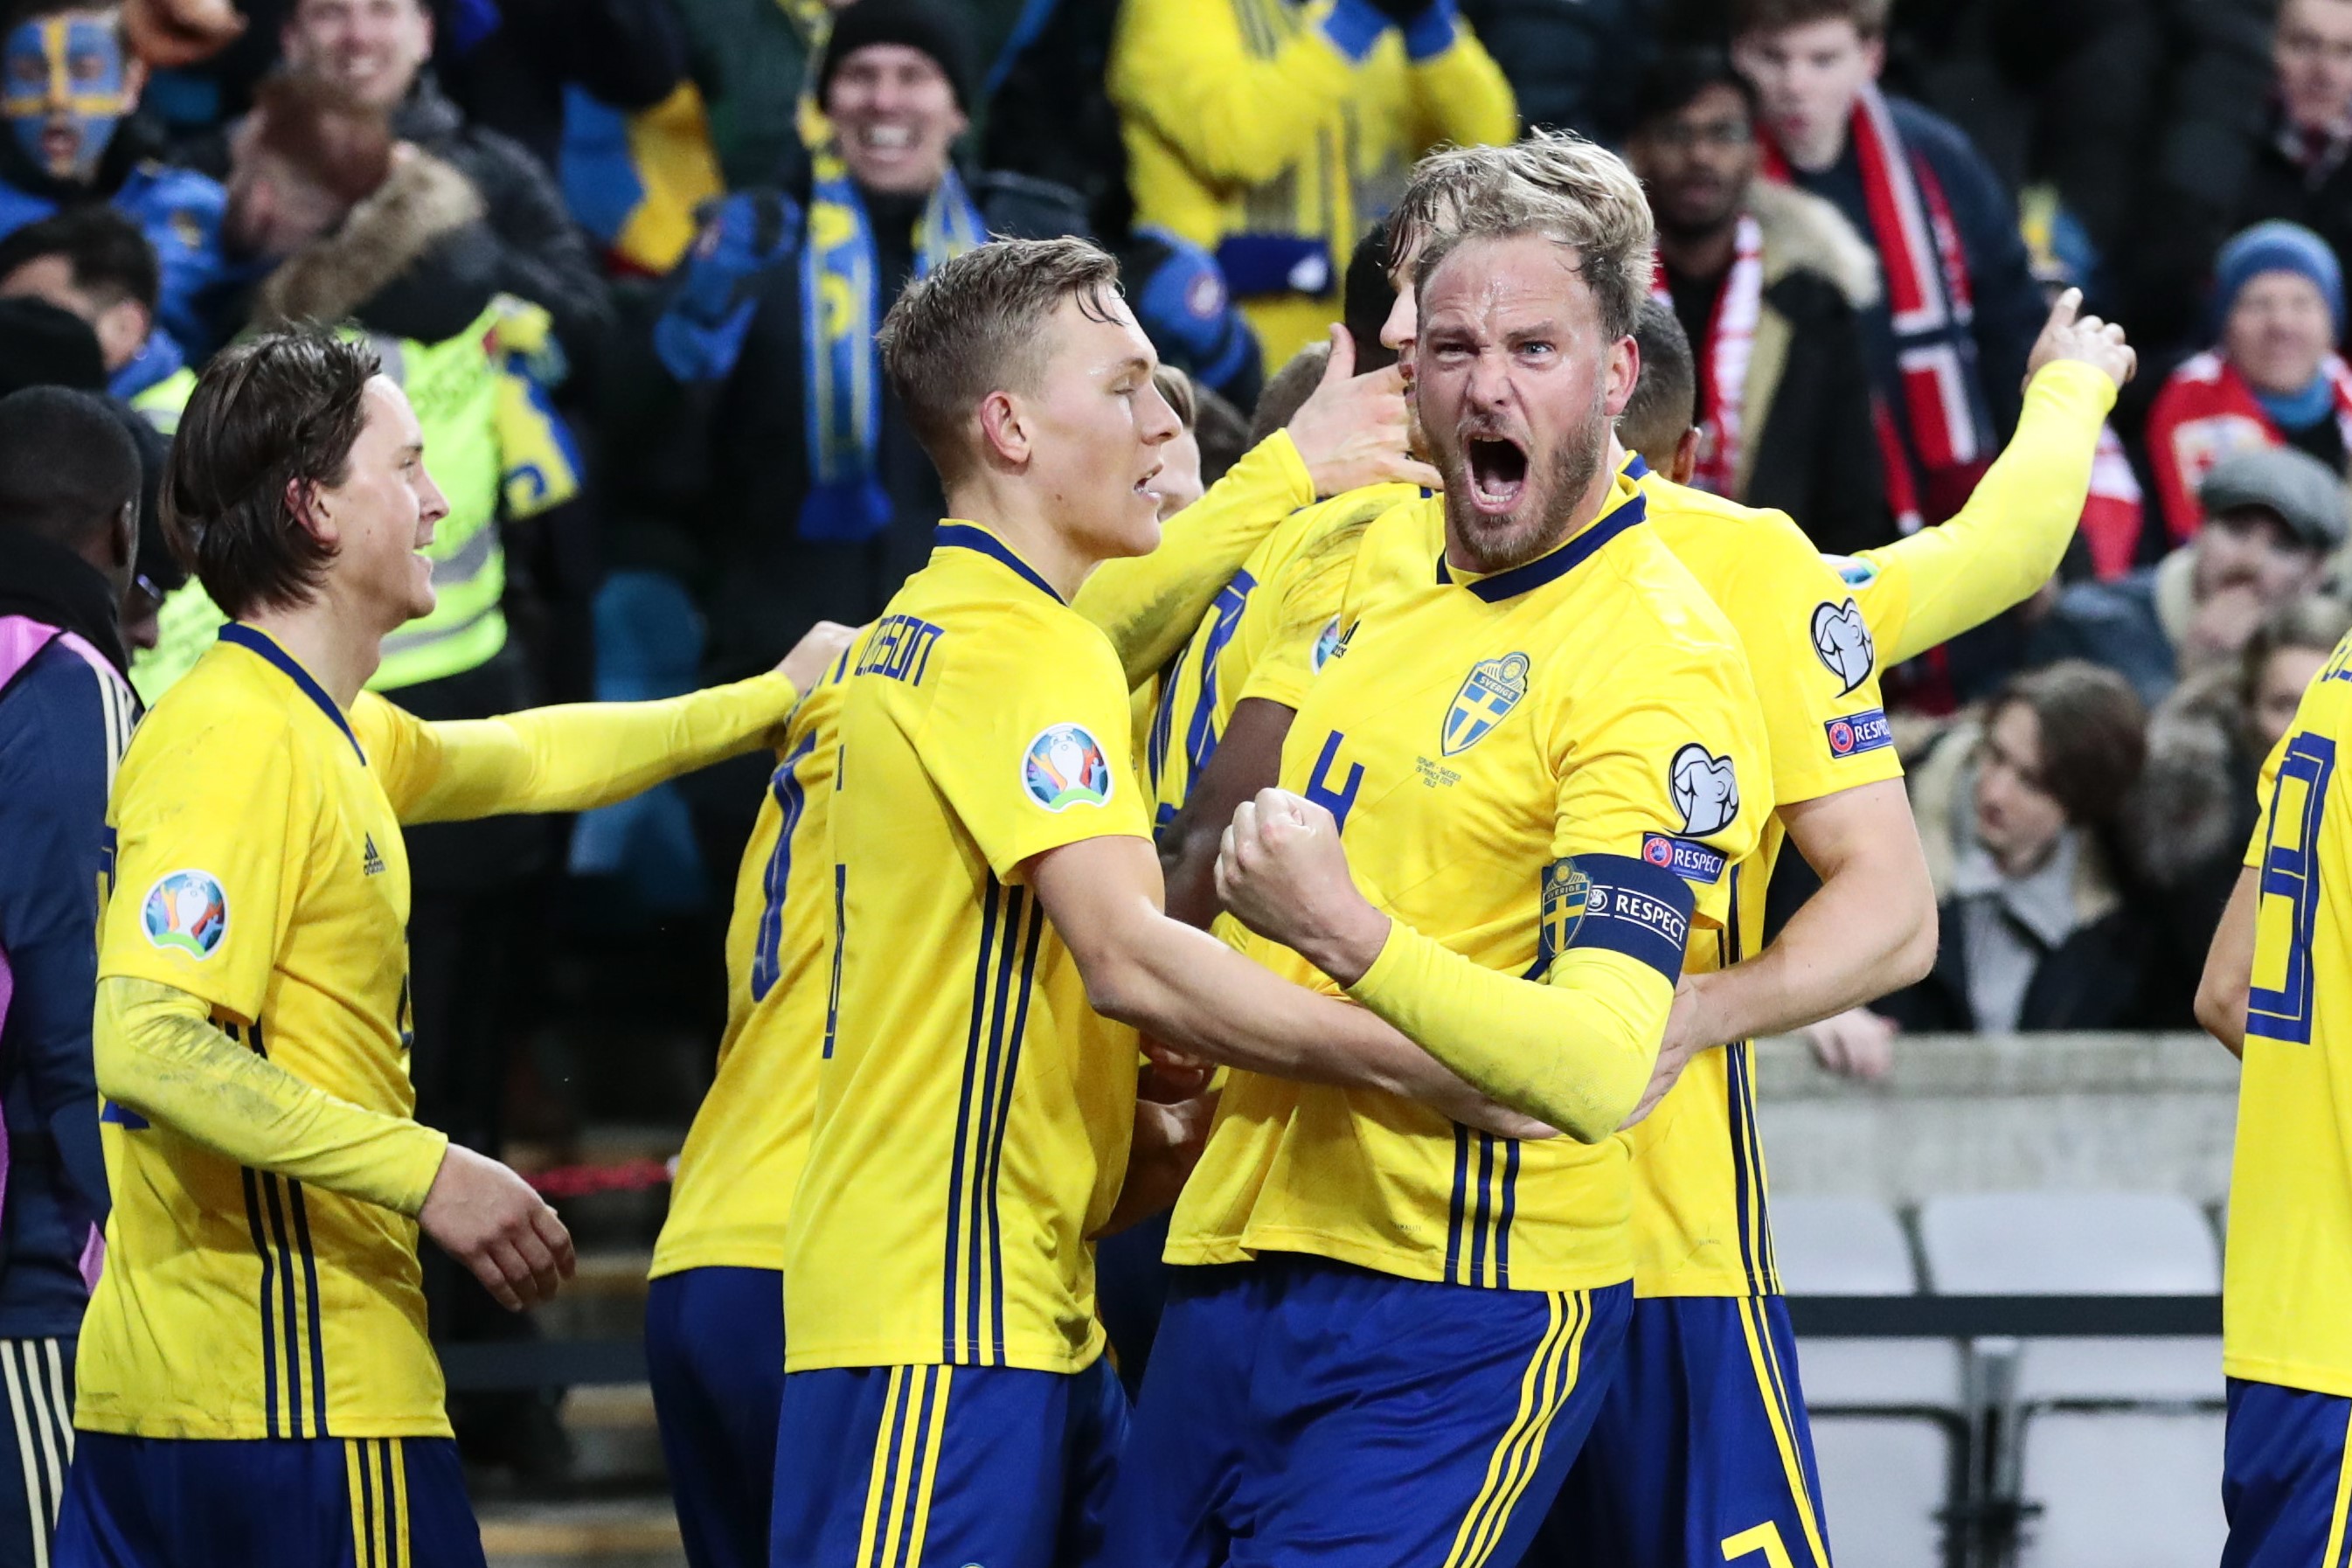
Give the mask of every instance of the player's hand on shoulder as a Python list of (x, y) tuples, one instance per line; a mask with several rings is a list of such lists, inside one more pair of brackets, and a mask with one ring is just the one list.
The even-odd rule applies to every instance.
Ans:
[(1317, 496), (1325, 498), (1378, 483), (1401, 482), (1438, 489), (1442, 481), (1436, 470), (1411, 454), (1412, 417), (1403, 373), (1395, 365), (1357, 376), (1353, 342), (1343, 325), (1332, 326), (1330, 356), (1321, 383), (1285, 426), (1314, 481)]
[(2137, 356), (2120, 325), (2081, 312), (2082, 290), (2069, 288), (2058, 297), (2029, 356), (2026, 376), (2027, 384), (2044, 365), (2065, 359), (2088, 363), (2106, 374), (2120, 388), (2136, 374)]
[(854, 640), (857, 629), (830, 621), (819, 621), (806, 633), (775, 668), (792, 683), (797, 692), (805, 694), (822, 679), (826, 669)]
[(468, 1268), (499, 1303), (512, 1311), (553, 1298), (562, 1281), (573, 1277), (577, 1262), (570, 1235), (553, 1210), (521, 1177), (499, 1162), (452, 1142), (417, 1216), (423, 1232)]

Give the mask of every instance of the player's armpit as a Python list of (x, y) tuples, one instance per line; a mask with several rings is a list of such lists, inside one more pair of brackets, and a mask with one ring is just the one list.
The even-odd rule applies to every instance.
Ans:
[(414, 1121), (363, 1109), (312, 1087), (228, 1037), (212, 1022), (207, 1002), (167, 984), (122, 976), (106, 976), (100, 981), (93, 1043), (98, 1088), (108, 1100), (226, 1158), (412, 1216), (418, 1213), (440, 1167), (447, 1136)]
[(1143, 683), (1183, 647), (1213, 600), (1271, 530), (1293, 511), (1315, 500), (1315, 483), (1287, 433), (1276, 432), (1250, 450), (1195, 502), (1167, 521), (1159, 546), (1146, 555), (1107, 562), (1088, 576), (1071, 606), (1106, 634), (1118, 653), (1129, 688)]
[(355, 722), (370, 702), (380, 705), (372, 725), (397, 742), (381, 752), (371, 748), (394, 807), (404, 824), (461, 820), (502, 814), (581, 811), (625, 799), (656, 784), (765, 744), (789, 717), (799, 693), (785, 676), (773, 672), (674, 699), (637, 703), (585, 703), (542, 708), (491, 719), (425, 723), (373, 698), (354, 710)]
[(1180, 1051), (1224, 1065), (1297, 1080), (1379, 1090), (1416, 1100), (1458, 1121), (1505, 1136), (1527, 1139), (1553, 1136), (1552, 1128), (1495, 1104), (1404, 1037), (1362, 1009), (1290, 984), (1201, 931), (1179, 924), (1160, 912), (1158, 868), (1148, 843), (1125, 837), (1079, 840), (1037, 855), (1024, 863), (1025, 876), (1079, 968), (1092, 1007)]
[(1206, 767), (1193, 781), (1185, 805), (1161, 837), (1160, 853), (1165, 880), (1167, 912), (1171, 918), (1206, 930), (1221, 908), (1214, 885), (1214, 869), (1222, 835), (1238, 805), (1277, 783), (1284, 743), (1296, 713), (1292, 708), (1265, 699), (1245, 698), (1237, 704)]
[(1494, 1100), (1550, 1124), (1580, 1142), (1595, 1142), (1617, 1131), (1638, 1104), (1650, 1080), (1674, 993), (1675, 978), (1639, 957), (1604, 947), (1574, 947), (1552, 960), (1548, 984), (1483, 967), (1398, 922), (1378, 958), (1349, 993)]
[(2194, 1013), (2199, 1024), (2234, 1055), (2242, 1058), (2251, 975), (2255, 949), (2260, 871), (2252, 866), (2242, 868), (2210, 948), (2194, 1002)]

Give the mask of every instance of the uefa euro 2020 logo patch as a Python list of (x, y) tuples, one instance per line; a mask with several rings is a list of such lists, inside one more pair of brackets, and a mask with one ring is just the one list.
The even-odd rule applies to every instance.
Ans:
[(1344, 644), (1341, 635), (1339, 617), (1335, 616), (1326, 625), (1318, 635), (1313, 647), (1311, 659), (1311, 673), (1318, 673)]
[(147, 892), (142, 908), (142, 921), (150, 942), (158, 948), (183, 952), (197, 961), (208, 958), (225, 936), (228, 915), (225, 893), (218, 880), (207, 872), (191, 869), (173, 872), (158, 879)]
[(1443, 755), (1452, 756), (1468, 749), (1507, 717), (1527, 694), (1531, 660), (1525, 653), (1514, 652), (1501, 658), (1476, 662), (1455, 694), (1445, 720), (1442, 743)]
[(1075, 723), (1059, 723), (1042, 731), (1027, 746), (1022, 766), (1024, 786), (1033, 801), (1048, 811), (1058, 812), (1076, 804), (1103, 805), (1109, 801), (1114, 784), (1105, 749), (1085, 727)]

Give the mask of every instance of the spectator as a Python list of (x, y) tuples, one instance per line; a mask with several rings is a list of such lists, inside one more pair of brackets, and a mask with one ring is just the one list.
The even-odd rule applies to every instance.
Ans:
[(1887, 0), (1740, 0), (1735, 10), (1734, 59), (1758, 88), (1766, 137), (1764, 169), (1832, 202), (1873, 245), (1883, 277), (1882, 300), (1864, 316), (1865, 342), (1882, 423), (1887, 493), (1898, 519), (1937, 522), (1956, 512), (2016, 420), (2026, 360), (2045, 310), (2027, 265), (2014, 203), (1961, 132), (1921, 106), (1879, 91)]
[(1162, 364), (1154, 371), (1153, 383), (1180, 419), (1183, 430), (1161, 448), (1161, 468), (1151, 487), (1159, 500), (1159, 519), (1163, 522), (1200, 499), (1206, 488), (1202, 477), (1202, 454), (1196, 430), (1198, 405), (1192, 379), (1181, 370)]
[[(331, 81), (356, 102), (390, 115), (393, 134), (458, 170), (480, 195), (493, 287), (544, 308), (553, 319), (557, 341), (576, 366), (590, 360), (611, 317), (605, 285), (584, 237), (570, 217), (550, 172), (521, 146), (505, 136), (469, 122), (442, 90), (430, 66), (435, 24), (423, 0), (293, 0), (278, 37), (288, 68)], [(225, 174), (230, 163), (236, 129), (192, 151), (194, 161)]]
[(1269, 363), (1284, 363), (1340, 315), (1341, 268), (1365, 226), (1383, 216), (1411, 162), (1433, 144), (1507, 142), (1517, 132), (1516, 111), (1503, 74), (1454, 13), (1453, 0), (1341, 0), (1319, 15), (1288, 0), (1127, 0), (1119, 19), (1107, 87), (1122, 117), (1133, 196), (1139, 219), (1211, 248), (1256, 330)]
[(1954, 728), (1912, 774), (1913, 803), (1937, 889), (1943, 939), (1934, 969), (1924, 981), (1879, 1003), (1877, 1010), (1908, 1029), (1994, 1032), (2140, 1027), (2158, 1024), (2143, 996), (2149, 976), (2151, 932), (2120, 878), (2114, 832), (2122, 804), (2139, 774), (2145, 752), (2145, 710), (2128, 684), (2110, 671), (2071, 660), (2015, 678), (1991, 700), (1982, 723)]
[(2215, 295), (2219, 345), (2183, 363), (2168, 379), (2151, 409), (2146, 432), (2147, 454), (2169, 539), (2176, 543), (2195, 535), (2204, 517), (2196, 501), (2200, 481), (2214, 464), (2235, 450), (2291, 444), (2342, 474), (2352, 441), (2352, 372), (2333, 348), (2343, 326), (2343, 285), (2337, 258), (2315, 233), (2285, 223), (2264, 223), (2232, 237), (2218, 258)]
[(2257, 781), (2263, 760), (2292, 726), (2301, 698), (2352, 626), (2352, 610), (2336, 599), (2315, 595), (2286, 603), (2264, 620), (2235, 660), (2219, 663), (2184, 680), (2150, 719), (2147, 769), (2126, 815), (2125, 838), (2158, 931), (2162, 961), (2155, 973), (2176, 994), (2171, 1005), (2187, 1006), (2257, 823)]
[[(956, 12), (926, 0), (866, 0), (838, 15), (818, 82), (834, 138), (818, 149), (807, 214), (776, 192), (738, 194), (721, 205), (667, 289), (658, 321), (615, 351), (634, 356), (604, 421), (618, 447), (610, 474), (624, 519), (647, 521), (625, 549), (705, 584), (718, 668), (769, 669), (816, 619), (869, 620), (928, 554), (944, 500), (936, 474), (881, 385), (873, 332), (905, 284), (993, 232), (1043, 235), (1085, 221), (1074, 202), (1037, 202), (1038, 182), (1002, 185), (984, 210), (952, 163), (951, 148), (965, 128), (974, 71), (968, 40)], [(667, 519), (700, 518), (690, 541), (667, 530)]]
[(1876, 267), (1869, 247), (1830, 203), (1790, 186), (1759, 181), (1755, 90), (1719, 51), (1690, 49), (1663, 58), (1643, 83), (1627, 157), (1647, 188), (1659, 229), (1659, 279), (1694, 349), (1698, 374), (1700, 441), (1694, 483), (1745, 504), (1789, 512), (1823, 551), (1849, 554), (1894, 539), (1876, 448), (1860, 315), (1877, 302)]
[[(132, 570), (140, 472), (137, 452), (109, 405), (89, 395), (42, 386), (0, 399), (0, 1109), (5, 1109), (6, 1204), (0, 1231), (0, 1354), (6, 1365), (6, 1403), (19, 1431), (37, 1431), (43, 1443), (72, 1424), (71, 1390), (59, 1373), (71, 1363), (109, 1205), (91, 1045), (100, 885), (110, 871), (105, 819), (109, 782), (129, 740), (136, 704), (126, 679), (119, 617)], [(48, 1561), (57, 1459), (43, 1477), (37, 1449), (25, 1443), (0, 1446), (1, 1464), (21, 1473), (0, 1477), (0, 1557), (24, 1564)]]
[(0, 240), (0, 296), (41, 298), (89, 322), (101, 345), (110, 395), (126, 402), (162, 434), (172, 435), (196, 378), (176, 341), (155, 326), (160, 279), (152, 247), (134, 223), (110, 206), (76, 207), (26, 226)]
[(2200, 326), (2197, 306), (2224, 237), (2262, 220), (2285, 220), (2314, 229), (2340, 257), (2352, 235), (2352, 0), (2176, 0), (2171, 5), (2147, 8), (2148, 23), (2174, 12), (2168, 45), (2181, 61), (2161, 121), (2150, 126), (2149, 143), (2132, 148), (2123, 167), (2139, 177), (2121, 183), (2108, 199), (2126, 206), (2112, 236), (2101, 233), (2122, 310), (2137, 324), (2145, 317), (2159, 345), (2192, 346)]
[(202, 331), (199, 300), (221, 271), (219, 232), (226, 200), (219, 185), (198, 173), (158, 164), (159, 133), (136, 116), (148, 72), (125, 44), (119, 10), (63, 0), (18, 0), (1, 13), (0, 47), (7, 79), (4, 110), (11, 134), (0, 138), (0, 235), (76, 205), (110, 204), (135, 221), (156, 250), (161, 323), (183, 349), (200, 353), (214, 346)]
[(2340, 479), (2317, 460), (2292, 448), (2258, 447), (2228, 456), (2205, 476), (2200, 494), (2207, 521), (2191, 542), (2157, 564), (2114, 581), (2084, 582), (2066, 589), (2031, 637), (2025, 655), (2029, 666), (2084, 658), (2123, 673), (2150, 706), (2161, 701), (2181, 678), (2236, 657), (2266, 616), (2317, 586), (2326, 557), (2347, 536), (2347, 495)]

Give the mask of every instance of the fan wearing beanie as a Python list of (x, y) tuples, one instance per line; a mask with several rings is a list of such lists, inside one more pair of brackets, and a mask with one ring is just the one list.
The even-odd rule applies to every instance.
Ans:
[(2318, 235), (2297, 225), (2274, 220), (2252, 226), (2229, 240), (2217, 257), (2212, 300), (2214, 347), (2186, 361), (2170, 377), (2152, 405), (2146, 444), (2168, 538), (2177, 544), (2194, 535), (2207, 516), (2199, 500), (2200, 483), (2215, 464), (2234, 451), (2288, 445), (2307, 453), (2341, 475), (2352, 452), (2352, 371), (2336, 350), (2344, 328), (2344, 288), (2340, 260)]

